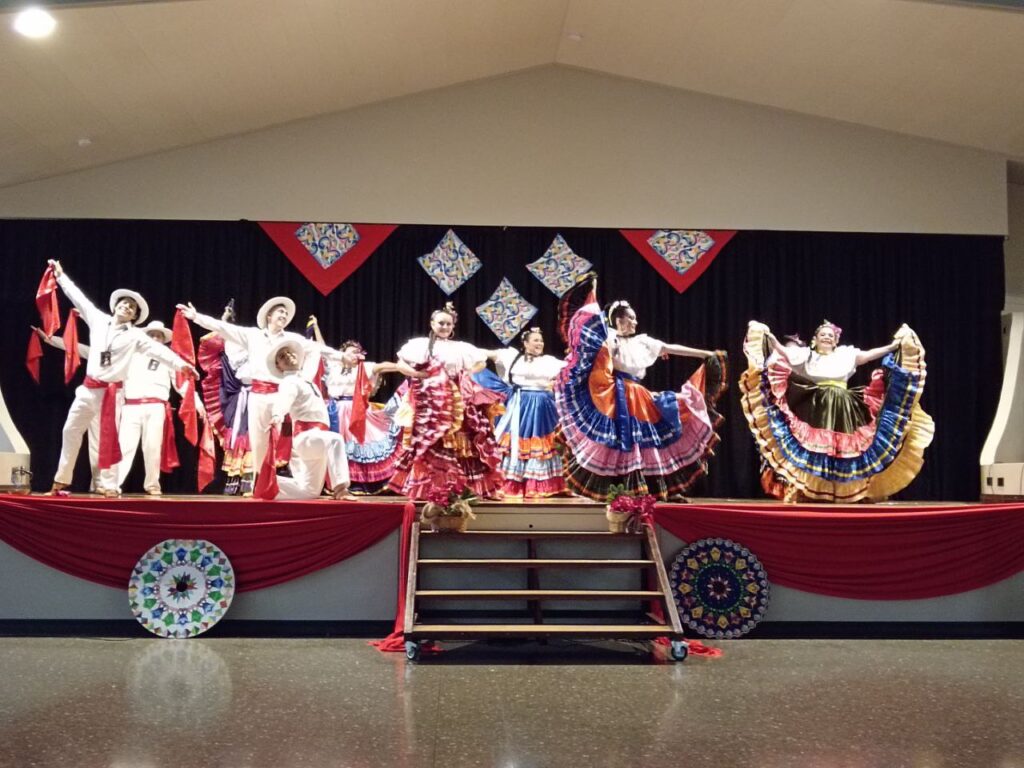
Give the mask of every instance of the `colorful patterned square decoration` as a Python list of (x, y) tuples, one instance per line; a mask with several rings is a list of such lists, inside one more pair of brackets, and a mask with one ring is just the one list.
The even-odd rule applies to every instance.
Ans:
[(545, 253), (540, 259), (527, 265), (527, 269), (551, 291), (560, 298), (591, 269), (593, 264), (574, 253), (559, 233)]
[(295, 232), (295, 236), (302, 245), (316, 260), (322, 268), (327, 269), (344, 256), (361, 239), (358, 233), (350, 224), (324, 223), (310, 223), (303, 223)]
[(481, 268), (482, 264), (472, 251), (467, 247), (450, 228), (432, 252), (421, 256), (418, 260), (422, 267), (446, 295), (451, 295)]
[(709, 251), (714, 247), (715, 242), (706, 232), (699, 230), (658, 230), (648, 239), (648, 243), (678, 274), (683, 274), (695, 264)]
[(529, 322), (539, 310), (523, 298), (507, 278), (503, 278), (498, 287), (485, 303), (477, 307), (476, 312), (483, 321), (501, 341), (504, 345), (508, 345)]

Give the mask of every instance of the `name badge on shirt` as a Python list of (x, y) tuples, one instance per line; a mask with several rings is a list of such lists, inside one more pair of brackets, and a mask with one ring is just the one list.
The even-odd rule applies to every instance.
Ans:
[(111, 363), (111, 350), (102, 351), (100, 355), (100, 363), (101, 367), (109, 367)]
[(148, 363), (148, 370), (152, 371), (156, 371), (159, 366), (159, 361), (155, 359), (151, 358)]

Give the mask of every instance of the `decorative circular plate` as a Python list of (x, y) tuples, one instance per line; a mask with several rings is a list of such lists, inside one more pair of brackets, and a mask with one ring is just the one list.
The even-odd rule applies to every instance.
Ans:
[(231, 603), (235, 586), (234, 573), (229, 560), (219, 549), (208, 541), (170, 539), (157, 544), (140, 558), (129, 581), (128, 593), (131, 610), (139, 622), (152, 633), (168, 638), (190, 638), (205, 632), (223, 617)]
[(700, 540), (685, 547), (673, 561), (669, 577), (682, 623), (704, 637), (721, 639), (741, 637), (757, 625), (766, 612), (770, 596), (770, 585), (765, 571), (757, 557), (744, 547), (730, 540), (717, 538)]

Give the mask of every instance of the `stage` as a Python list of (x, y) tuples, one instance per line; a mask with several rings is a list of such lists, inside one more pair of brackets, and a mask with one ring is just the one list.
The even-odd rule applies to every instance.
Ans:
[[(237, 576), (237, 592), (221, 631), (291, 634), (371, 634), (394, 619), (398, 578), (399, 537), (406, 501), (399, 497), (370, 497), (356, 501), (265, 502), (217, 496), (126, 496), (112, 500), (85, 494), (66, 497), (3, 495), (0, 499), (0, 621), (7, 632), (66, 632), (69, 627), (131, 627), (126, 585), (134, 563), (151, 546), (167, 538), (204, 538), (216, 544), (231, 560)], [(742, 544), (761, 560), (771, 584), (771, 600), (765, 619), (751, 635), (784, 635), (786, 626), (803, 635), (857, 634), (854, 624), (872, 628), (870, 632), (913, 637), (915, 624), (940, 634), (1000, 636), (1018, 634), (1024, 618), (1024, 504), (971, 504), (783, 505), (762, 501), (694, 499), (690, 504), (658, 504), (654, 517), (664, 559), (670, 564), (684, 544), (704, 538), (721, 538)], [(480, 502), (473, 530), (605, 530), (604, 505), (583, 499), (562, 498), (539, 501)]]

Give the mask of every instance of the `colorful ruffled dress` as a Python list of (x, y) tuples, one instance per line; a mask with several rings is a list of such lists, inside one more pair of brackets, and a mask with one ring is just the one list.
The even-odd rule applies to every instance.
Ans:
[(847, 383), (855, 371), (859, 349), (844, 345), (823, 356), (807, 348), (791, 349), (787, 355), (768, 354), (767, 327), (752, 322), (743, 345), (749, 364), (740, 381), (741, 405), (764, 461), (776, 477), (764, 486), (774, 495), (794, 501), (801, 498), (826, 502), (854, 502), (864, 499), (881, 500), (904, 488), (915, 478), (923, 464), (923, 452), (934, 436), (934, 421), (919, 405), (926, 374), (924, 351), (917, 336), (908, 328), (900, 329), (898, 350), (885, 356), (866, 388), (848, 388)]
[(564, 466), (556, 436), (558, 429), (558, 415), (552, 388), (554, 380), (565, 366), (565, 362), (549, 355), (529, 357), (513, 347), (498, 351), (496, 362), (497, 375), (486, 369), (474, 375), (475, 380), (486, 388), (499, 393), (505, 401), (505, 411), (496, 422), (495, 435), (502, 453), (501, 469), (505, 477), (504, 491), (508, 495), (530, 498), (545, 497), (565, 492)]
[(248, 398), (252, 385), (246, 349), (223, 339), (218, 333), (211, 333), (201, 337), (197, 355), (198, 364), (205, 374), (201, 383), (202, 400), (210, 423), (223, 452), (222, 470), (227, 474), (226, 494), (233, 495), (252, 492), (253, 460), (248, 431)]
[(649, 493), (663, 500), (685, 493), (707, 469), (707, 461), (720, 439), (716, 431), (723, 419), (713, 408), (725, 387), (725, 359), (722, 353), (709, 357), (679, 392), (651, 392), (640, 384), (648, 367), (660, 357), (664, 343), (644, 334), (624, 338), (610, 329), (597, 303), (591, 300), (574, 313), (565, 333), (570, 350), (566, 365), (555, 384), (555, 399), (567, 452), (566, 480), (570, 491), (604, 501), (612, 484), (623, 484), (633, 493)]
[(406, 394), (408, 409), (396, 420), (403, 428), (402, 448), (389, 488), (412, 499), (424, 499), (433, 488), (444, 489), (451, 483), (468, 486), (478, 497), (492, 498), (500, 494), (504, 480), (499, 468), (500, 456), (486, 408), (499, 398), (496, 394), (485, 389), (472, 379), (472, 369), (486, 360), (486, 353), (466, 342), (436, 339), (428, 358), (429, 338), (422, 337), (408, 341), (398, 352), (398, 358), (412, 367), (427, 372), (427, 378), (409, 380)]
[[(394, 474), (399, 445), (400, 429), (394, 424), (389, 414), (379, 407), (370, 404), (366, 412), (364, 441), (359, 443), (349, 430), (358, 369), (345, 367), (334, 355), (324, 354), (325, 370), (323, 379), (327, 395), (326, 400), (330, 429), (344, 436), (351, 481), (351, 492), (359, 494), (374, 494), (382, 491)], [(379, 384), (379, 377), (375, 375), (375, 363), (363, 362), (364, 372), (373, 392)]]

